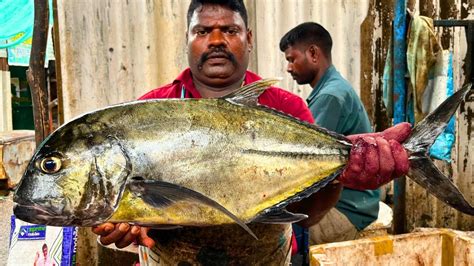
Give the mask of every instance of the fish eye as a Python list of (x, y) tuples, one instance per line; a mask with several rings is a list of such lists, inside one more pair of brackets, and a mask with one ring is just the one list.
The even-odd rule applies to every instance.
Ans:
[(51, 156), (42, 159), (39, 165), (40, 170), (47, 174), (53, 174), (58, 172), (61, 168), (61, 159), (57, 157)]

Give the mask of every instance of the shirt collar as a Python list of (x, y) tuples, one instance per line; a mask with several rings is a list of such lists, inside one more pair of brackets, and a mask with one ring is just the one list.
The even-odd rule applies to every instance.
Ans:
[(319, 93), (321, 89), (332, 74), (336, 71), (334, 66), (332, 65), (330, 65), (321, 78), (317, 83), (310, 94), (307, 99), (307, 103), (310, 103)]
[(202, 97), (199, 92), (194, 85), (194, 84), (192, 80), (192, 76), (190, 68), (188, 67), (183, 71), (179, 74), (173, 82), (173, 84), (181, 84), (181, 86), (179, 86), (180, 91), (183, 85), (185, 89), (187, 97), (185, 98), (202, 98)]

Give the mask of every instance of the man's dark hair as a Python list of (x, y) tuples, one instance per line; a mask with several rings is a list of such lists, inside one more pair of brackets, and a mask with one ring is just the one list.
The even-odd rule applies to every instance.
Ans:
[(45, 250), (43, 249), (48, 248), (46, 243), (45, 242), (42, 246), (42, 250)]
[(227, 7), (231, 10), (235, 12), (238, 12), (242, 18), (244, 22), (246, 27), (248, 28), (248, 20), (247, 11), (245, 6), (243, 2), (243, 0), (192, 0), (189, 6), (187, 14), (187, 25), (189, 29), (189, 27), (191, 18), (195, 10), (201, 7), (202, 5), (207, 4), (212, 4), (221, 5)]
[(279, 46), (281, 51), (284, 52), (289, 46), (293, 46), (301, 44), (306, 45), (316, 44), (323, 52), (327, 58), (331, 58), (332, 39), (328, 31), (323, 27), (319, 24), (314, 22), (306, 22), (299, 25), (292, 29), (288, 32), (281, 38)]

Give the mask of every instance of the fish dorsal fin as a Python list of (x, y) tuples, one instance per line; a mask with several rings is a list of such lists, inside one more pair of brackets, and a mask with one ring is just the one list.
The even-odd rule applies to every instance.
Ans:
[(229, 217), (256, 239), (258, 239), (248, 226), (240, 219), (220, 204), (212, 199), (198, 192), (185, 187), (163, 181), (151, 180), (131, 180), (128, 185), (131, 191), (145, 202), (154, 207), (161, 207), (169, 205), (182, 200), (188, 200), (197, 201), (220, 211)]
[(266, 79), (262, 79), (254, 82), (242, 87), (242, 88), (223, 97), (222, 98), (230, 101), (236, 103), (248, 106), (256, 106), (258, 103), (258, 97), (270, 86), (283, 79), (280, 78), (268, 78)]

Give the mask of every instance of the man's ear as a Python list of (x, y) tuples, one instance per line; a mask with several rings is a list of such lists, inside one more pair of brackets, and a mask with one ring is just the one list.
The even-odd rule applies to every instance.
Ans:
[(251, 29), (249, 27), (247, 30), (247, 40), (249, 52), (253, 49), (253, 34)]
[(320, 55), (321, 49), (320, 51), (319, 47), (313, 44), (309, 46), (307, 50), (309, 53), (310, 57), (312, 60), (313, 61), (318, 60)]

